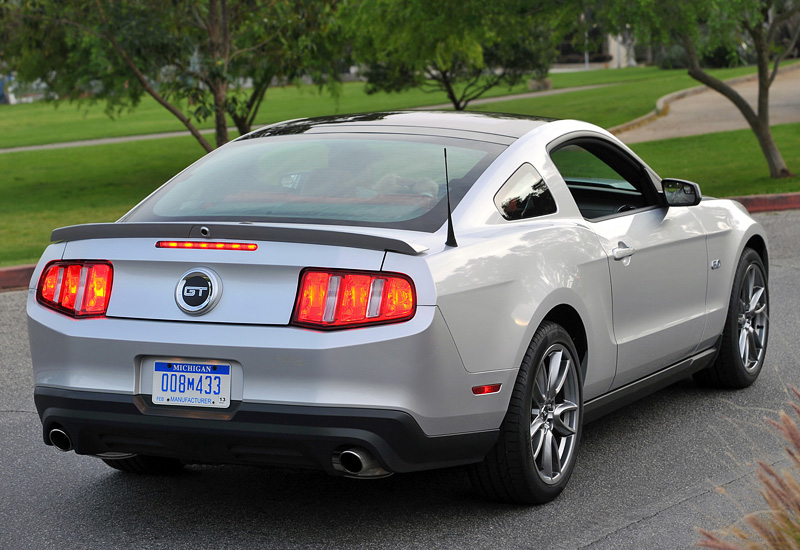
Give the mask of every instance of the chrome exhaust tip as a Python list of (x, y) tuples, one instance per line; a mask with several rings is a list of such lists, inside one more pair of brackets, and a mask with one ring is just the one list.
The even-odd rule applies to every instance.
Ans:
[(355, 447), (334, 454), (332, 458), (332, 463), (335, 470), (344, 474), (348, 477), (367, 478), (378, 478), (391, 476), (392, 473), (382, 468), (373, 455), (365, 449), (359, 447)]
[(73, 447), (71, 439), (65, 431), (59, 428), (54, 428), (49, 431), (48, 437), (51, 444), (57, 449), (63, 452), (71, 451)]

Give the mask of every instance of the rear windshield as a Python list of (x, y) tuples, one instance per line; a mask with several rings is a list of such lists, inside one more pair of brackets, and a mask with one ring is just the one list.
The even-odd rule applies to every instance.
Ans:
[(440, 228), (446, 219), (446, 197), (444, 149), (447, 148), (447, 164), (452, 206), (456, 205), (480, 175), (505, 147), (494, 143), (451, 138), (386, 134), (339, 135), (307, 135), (261, 138), (233, 143), (209, 155), (174, 178), (131, 212), (124, 220), (133, 222), (178, 221), (252, 221), (392, 227), (432, 232)]

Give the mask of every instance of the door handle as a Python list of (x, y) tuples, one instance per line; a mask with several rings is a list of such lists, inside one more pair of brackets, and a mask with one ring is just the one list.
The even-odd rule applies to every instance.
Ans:
[(615, 261), (620, 261), (630, 257), (636, 252), (635, 248), (627, 246), (623, 241), (618, 242), (618, 247), (612, 250), (612, 254)]

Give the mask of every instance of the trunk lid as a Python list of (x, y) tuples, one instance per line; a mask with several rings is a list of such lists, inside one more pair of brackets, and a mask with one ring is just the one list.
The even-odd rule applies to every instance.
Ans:
[[(79, 226), (55, 230), (53, 240), (67, 240), (63, 258), (109, 260), (114, 267), (112, 288), (107, 316), (135, 319), (214, 323), (285, 325), (290, 321), (295, 303), (300, 273), (305, 267), (316, 267), (376, 271), (381, 269), (386, 251), (400, 249), (403, 254), (415, 253), (414, 248), (404, 242), (369, 234), (333, 231), (234, 225), (162, 224), (136, 224), (119, 223)], [(187, 294), (205, 292), (192, 281), (184, 282), (185, 274), (210, 273), (216, 297), (213, 305), (200, 312), (188, 312), (181, 308), (194, 299)], [(231, 242), (231, 238), (259, 245), (256, 250), (229, 250), (157, 248), (155, 243), (161, 240), (183, 240), (195, 242)]]

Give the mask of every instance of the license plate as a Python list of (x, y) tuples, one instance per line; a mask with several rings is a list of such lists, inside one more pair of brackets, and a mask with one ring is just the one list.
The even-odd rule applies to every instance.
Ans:
[(224, 408), (229, 407), (230, 403), (231, 369), (229, 364), (212, 364), (156, 361), (154, 368), (152, 398), (154, 404), (161, 405)]

